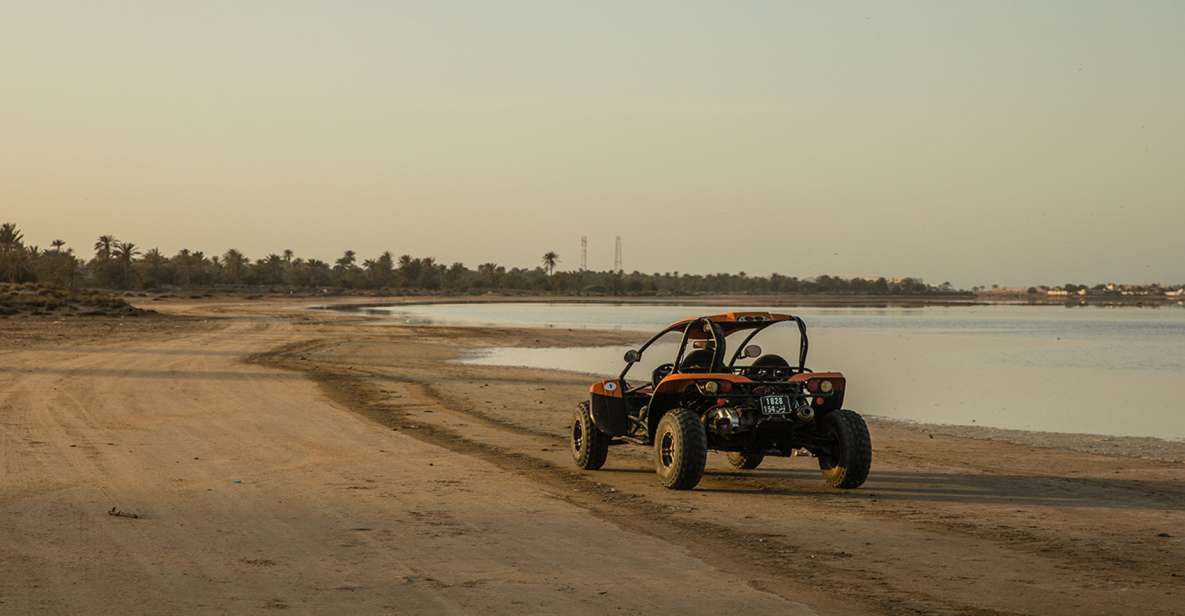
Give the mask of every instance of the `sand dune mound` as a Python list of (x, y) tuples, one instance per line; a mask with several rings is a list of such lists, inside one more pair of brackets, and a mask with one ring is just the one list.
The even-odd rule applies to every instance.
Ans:
[(140, 316), (154, 312), (130, 306), (125, 300), (105, 292), (88, 290), (80, 291), (71, 291), (61, 288), (32, 284), (0, 284), (0, 318), (14, 316)]

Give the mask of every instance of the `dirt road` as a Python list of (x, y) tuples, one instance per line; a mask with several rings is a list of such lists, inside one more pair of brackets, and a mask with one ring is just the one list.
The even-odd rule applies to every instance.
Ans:
[[(824, 490), (809, 460), (778, 460), (755, 472), (732, 473), (714, 456), (700, 490), (678, 494), (657, 488), (647, 451), (613, 447), (605, 472), (576, 473), (569, 462), (563, 432), (572, 404), (583, 395), (584, 379), (563, 373), (456, 365), (447, 361), (464, 349), (493, 344), (541, 344), (616, 339), (614, 334), (404, 328), (383, 321), (296, 312), (283, 303), (166, 305), (167, 312), (217, 318), (133, 325), (99, 340), (45, 340), (0, 351), (0, 613), (245, 613), (283, 608), (300, 613), (726, 613), (1175, 614), (1185, 602), (1185, 465), (946, 437), (890, 425), (873, 424), (876, 458), (872, 481), (858, 492)], [(139, 518), (108, 515), (112, 507)]]
[[(717, 571), (681, 546), (618, 528), (549, 493), (534, 481), (381, 426), (325, 398), (315, 382), (295, 373), (241, 362), (250, 353), (306, 339), (292, 320), (242, 318), (110, 344), (11, 352), (2, 355), (0, 397), (0, 546), (0, 613), (241, 613), (277, 607), (323, 613), (603, 613), (608, 605), (627, 613), (712, 610), (743, 604), (760, 613), (811, 613), (804, 607), (746, 585), (744, 576)], [(141, 516), (137, 519), (108, 516), (111, 507)], [(663, 576), (639, 575), (665, 569)]]

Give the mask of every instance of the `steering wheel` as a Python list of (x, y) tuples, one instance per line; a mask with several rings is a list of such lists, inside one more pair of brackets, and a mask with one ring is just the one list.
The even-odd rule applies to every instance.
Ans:
[(659, 383), (674, 371), (674, 363), (664, 363), (655, 368), (652, 374), (652, 382), (653, 386), (657, 387)]

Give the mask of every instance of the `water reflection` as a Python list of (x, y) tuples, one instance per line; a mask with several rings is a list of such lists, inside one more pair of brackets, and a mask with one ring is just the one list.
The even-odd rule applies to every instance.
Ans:
[[(1182, 385), (1185, 381), (1185, 311), (1172, 308), (1152, 311), (1134, 308), (1074, 309), (1055, 307), (993, 306), (967, 308), (811, 309), (795, 310), (811, 326), (811, 368), (843, 370), (849, 379), (847, 406), (875, 415), (934, 423), (972, 424), (1016, 429), (1185, 438)], [(603, 328), (638, 329), (640, 344), (651, 331), (686, 315), (720, 312), (720, 307), (609, 305), (487, 304), (414, 307), (422, 322)], [(473, 363), (540, 367), (609, 375), (619, 372), (625, 347), (529, 349), (517, 348), (494, 349), (466, 360)], [(768, 351), (795, 358), (798, 338), (792, 327), (773, 327), (754, 340)], [(656, 364), (673, 359), (674, 345), (654, 346), (630, 376), (645, 378)]]

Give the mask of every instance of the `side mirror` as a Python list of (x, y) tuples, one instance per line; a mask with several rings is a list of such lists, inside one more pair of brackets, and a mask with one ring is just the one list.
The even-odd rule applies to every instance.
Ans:
[(628, 363), (635, 363), (641, 360), (641, 354), (636, 350), (631, 349), (625, 353), (624, 357), (624, 361)]
[(743, 353), (744, 357), (749, 358), (755, 358), (759, 357), (762, 353), (762, 348), (758, 345), (749, 345), (745, 347)]

